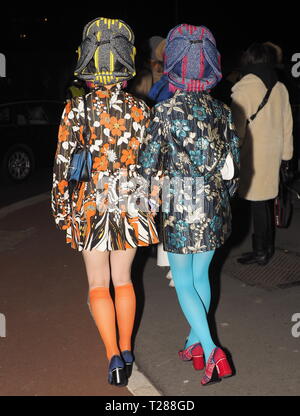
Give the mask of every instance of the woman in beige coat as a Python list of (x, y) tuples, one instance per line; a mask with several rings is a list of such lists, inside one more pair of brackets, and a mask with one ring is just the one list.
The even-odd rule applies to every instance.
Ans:
[[(275, 51), (269, 45), (253, 44), (243, 55), (241, 64), (242, 72), (242, 78), (232, 87), (232, 109), (235, 125), (241, 141), (240, 166), (240, 179), (239, 196), (244, 199), (250, 201), (253, 221), (253, 251), (245, 254), (238, 260), (241, 264), (248, 264), (257, 263), (261, 265), (266, 265), (274, 253), (274, 232), (273, 203), (278, 193), (279, 183), (279, 172), (282, 161), (287, 161), (291, 159), (293, 154), (293, 139), (292, 135), (293, 125), (292, 115), (288, 92), (285, 86), (278, 81), (274, 66), (276, 59)], [(271, 92), (265, 105), (256, 113), (268, 90)], [(251, 116), (257, 113), (255, 118), (251, 121)]]

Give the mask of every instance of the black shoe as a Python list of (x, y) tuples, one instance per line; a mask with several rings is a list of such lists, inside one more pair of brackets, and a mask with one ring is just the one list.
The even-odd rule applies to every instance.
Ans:
[(241, 257), (237, 259), (238, 263), (245, 265), (255, 264), (256, 263), (260, 265), (266, 265), (269, 261), (270, 259), (267, 252), (248, 252), (250, 253), (246, 253)]
[(260, 265), (266, 265), (269, 261), (271, 257), (268, 253), (267, 244), (265, 239), (259, 236), (253, 235), (252, 238), (252, 242), (253, 250), (252, 252), (244, 253), (241, 257), (237, 259), (238, 263), (245, 265), (255, 264), (256, 263)]
[(131, 351), (126, 350), (121, 352), (121, 355), (124, 361), (125, 365), (125, 370), (127, 378), (128, 378), (131, 376), (133, 367), (134, 357)]
[(109, 364), (108, 381), (111, 385), (114, 385), (119, 387), (123, 387), (127, 385), (128, 380), (126, 374), (124, 363), (120, 356), (116, 355), (114, 355), (111, 359)]
[(269, 260), (274, 256), (275, 252), (275, 250), (274, 245), (269, 245), (271, 246), (267, 246), (267, 252), (269, 259)]

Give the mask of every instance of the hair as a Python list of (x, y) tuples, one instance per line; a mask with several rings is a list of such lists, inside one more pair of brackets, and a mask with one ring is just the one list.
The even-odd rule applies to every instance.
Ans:
[(241, 67), (246, 67), (250, 65), (261, 64), (268, 64), (272, 66), (275, 66), (277, 62), (276, 50), (272, 47), (268, 45), (260, 43), (254, 43), (242, 54), (241, 61)]

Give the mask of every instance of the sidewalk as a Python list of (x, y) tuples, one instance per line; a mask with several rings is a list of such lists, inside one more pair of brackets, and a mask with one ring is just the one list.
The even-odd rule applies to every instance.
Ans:
[[(136, 361), (139, 371), (135, 370), (128, 388), (117, 388), (107, 384), (107, 363), (103, 346), (86, 304), (88, 287), (81, 255), (66, 246), (63, 233), (56, 230), (50, 209), (49, 201), (46, 195), (45, 200), (29, 206), (22, 202), (17, 210), (3, 209), (0, 213), (0, 251), (1, 273), (0, 285), (1, 297), (0, 312), (6, 316), (6, 338), (0, 338), (0, 352), (2, 357), (0, 387), (0, 395), (49, 396), (129, 396), (133, 395), (194, 396), (235, 395), (300, 395), (300, 339), (292, 336), (292, 316), (300, 311), (300, 286), (269, 291), (248, 285), (223, 273), (213, 283), (214, 302), (212, 315), (215, 320), (213, 326), (216, 339), (230, 350), (236, 372), (235, 376), (218, 384), (207, 387), (200, 386), (201, 373), (195, 372), (190, 363), (182, 363), (177, 357), (177, 350), (182, 348), (188, 329), (187, 324), (178, 306), (175, 290), (168, 286), (169, 281), (165, 279), (166, 269), (157, 267), (155, 258), (149, 256), (149, 251), (141, 250), (136, 258), (133, 275), (138, 300), (137, 321), (135, 332), (135, 349)], [(277, 237), (277, 246), (300, 252), (300, 209), (297, 205), (294, 215), (293, 222), (288, 230), (279, 230)], [(249, 248), (249, 237), (232, 250), (232, 255)], [(146, 383), (148, 378), (153, 385)]]
[[(249, 286), (225, 272), (226, 268), (217, 263), (220, 257), (215, 256), (210, 275), (212, 287), (211, 326), (215, 340), (229, 352), (235, 371), (235, 376), (213, 385), (204, 387), (199, 384), (203, 373), (193, 371), (191, 363), (183, 363), (177, 357), (177, 351), (183, 347), (184, 341), (189, 332), (189, 328), (180, 310), (174, 288), (168, 286), (169, 282), (165, 277), (168, 268), (158, 268), (154, 259), (150, 259), (146, 266), (143, 279), (146, 296), (143, 316), (135, 346), (136, 357), (141, 369), (164, 395), (179, 396), (300, 396), (300, 335), (299, 320), (296, 333), (292, 317), (296, 314), (300, 315), (300, 269), (298, 269), (298, 282), (283, 289), (268, 290), (255, 286)], [(276, 247), (288, 251), (296, 252), (294, 259), (298, 261), (300, 254), (300, 201), (295, 201), (294, 215), (289, 229), (277, 229)], [(229, 259), (251, 249), (250, 232), (241, 241), (230, 250)], [(266, 267), (272, 267), (272, 260)], [(256, 266), (258, 274), (262, 269)]]
[[(0, 338), (1, 371), (0, 384), (0, 394), (4, 396), (87, 396), (131, 396), (131, 392), (126, 388), (117, 388), (107, 384), (107, 363), (103, 346), (86, 304), (88, 287), (81, 255), (66, 247), (63, 234), (56, 229), (50, 211), (49, 198), (44, 201), (26, 207), (26, 201), (19, 205), (24, 207), (0, 218), (0, 254), (1, 272), (0, 287), (1, 297), (0, 312), (6, 316), (6, 338)], [(0, 212), (5, 213), (5, 209)]]

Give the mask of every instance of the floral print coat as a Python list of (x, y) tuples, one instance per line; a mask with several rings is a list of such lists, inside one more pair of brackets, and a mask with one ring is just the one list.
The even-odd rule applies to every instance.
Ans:
[(209, 93), (203, 92), (199, 93), (191, 92), (177, 91), (173, 97), (156, 105), (153, 109), (152, 120), (149, 127), (147, 138), (140, 151), (139, 162), (141, 175), (150, 182), (154, 177), (159, 180), (159, 184), (162, 189), (160, 201), (152, 200), (153, 207), (157, 209), (157, 202), (161, 203), (162, 217), (161, 222), (164, 250), (173, 253), (187, 254), (213, 250), (224, 244), (231, 231), (231, 216), (230, 197), (234, 195), (238, 185), (238, 178), (224, 181), (221, 174), (228, 152), (232, 155), (237, 173), (239, 165), (239, 139), (236, 134), (230, 110), (225, 104), (211, 97)]
[(57, 226), (61, 229), (66, 231), (66, 242), (79, 251), (96, 249), (102, 251), (122, 250), (158, 243), (158, 238), (153, 218), (149, 213), (138, 209), (130, 200), (136, 191), (134, 178), (138, 176), (136, 171), (139, 149), (146, 136), (146, 132), (150, 117), (149, 109), (143, 101), (135, 98), (121, 89), (121, 83), (108, 90), (104, 89), (93, 90), (86, 96), (88, 120), (91, 134), (88, 147), (92, 154), (92, 181), (84, 182), (71, 194), (67, 178), (71, 159), (75, 150), (83, 145), (83, 129), (85, 124), (84, 107), (84, 101), (82, 97), (75, 98), (68, 102), (62, 116), (54, 165), (52, 195), (52, 210)]

